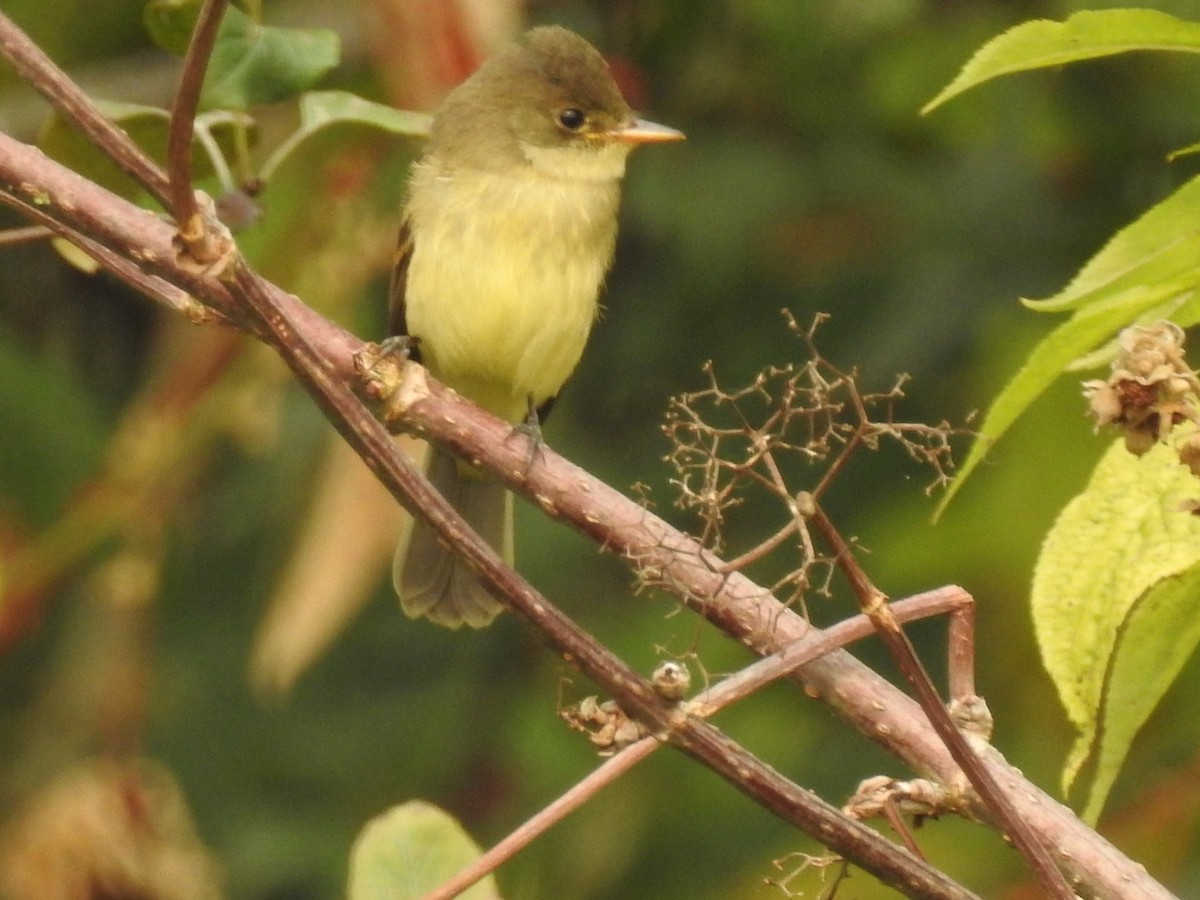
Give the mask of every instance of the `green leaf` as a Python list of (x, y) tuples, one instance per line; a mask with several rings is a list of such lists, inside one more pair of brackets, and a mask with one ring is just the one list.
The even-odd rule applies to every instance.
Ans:
[(1121, 230), (1084, 266), (1063, 291), (1048, 299), (1037, 301), (1022, 301), (1031, 308), (1048, 312), (1075, 309), (1140, 285), (1157, 285), (1172, 281), (1180, 292), (1200, 285), (1200, 176), (1196, 176)]
[(50, 244), (63, 260), (76, 269), (88, 275), (94, 275), (102, 268), (95, 258), (64, 238), (56, 237), (51, 239)]
[(1177, 286), (1170, 284), (1162, 286), (1136, 287), (1079, 310), (1045, 337), (1032, 352), (1026, 362), (994, 400), (983, 420), (976, 440), (952, 483), (938, 505), (935, 517), (940, 515), (993, 445), (1016, 420), (1075, 359), (1087, 353), (1146, 311), (1172, 298)]
[(1069, 789), (1085, 762), (1095, 754), (1097, 766), (1086, 811), (1089, 821), (1095, 821), (1132, 739), (1200, 640), (1200, 620), (1194, 615), (1196, 591), (1200, 584), (1200, 518), (1183, 510), (1183, 502), (1200, 496), (1200, 482), (1180, 463), (1173, 448), (1161, 443), (1140, 459), (1129, 453), (1120, 440), (1103, 456), (1085, 490), (1066, 506), (1046, 538), (1034, 574), (1031, 603), (1036, 635), (1044, 661), (1070, 719), (1080, 733), (1064, 769), (1064, 790)]
[(268, 182), (276, 168), (305, 140), (324, 128), (339, 124), (357, 124), (370, 126), (400, 135), (415, 136), (427, 136), (432, 119), (428, 114), (397, 110), (393, 107), (369, 101), (351, 93), (340, 91), (307, 92), (300, 98), (300, 127), (274, 151), (262, 169), (261, 177)]
[[(1167, 302), (1150, 307), (1128, 324), (1146, 326), (1169, 319), (1181, 328), (1187, 328), (1194, 320), (1194, 316), (1198, 308), (1199, 291), (1193, 290), (1180, 295), (1172, 296)], [(1065, 367), (1065, 373), (1091, 371), (1112, 363), (1119, 351), (1119, 332), (1096, 349), (1075, 359)]]
[[(235, 7), (228, 7), (223, 16), (206, 74), (201, 100), (203, 108), (240, 110), (285, 100), (309, 88), (339, 63), (340, 43), (335, 32), (323, 29), (297, 29), (273, 27), (260, 24)], [(154, 0), (144, 10), (143, 19), (151, 38), (159, 45), (179, 56), (185, 52), (202, 5), (196, 0)]]
[(234, 8), (228, 8), (225, 13), (209, 65), (201, 100), (206, 107), (242, 110), (287, 99), (308, 89), (339, 63), (340, 43), (336, 33), (322, 29), (293, 29), (262, 26)]
[[(477, 858), (481, 851), (458, 822), (442, 810), (428, 803), (413, 801), (395, 807), (367, 823), (352, 848), (347, 896), (351, 900), (414, 900), (424, 896)], [(496, 900), (499, 896), (493, 877), (489, 876), (459, 895), (467, 900)]]
[(1108, 10), (1078, 12), (1063, 21), (1035, 20), (1018, 25), (985, 44), (967, 63), (956, 77), (921, 110), (926, 113), (969, 89), (998, 76), (1134, 51), (1157, 50), (1200, 52), (1200, 24), (1179, 19), (1164, 13), (1145, 9), (1112, 9)]

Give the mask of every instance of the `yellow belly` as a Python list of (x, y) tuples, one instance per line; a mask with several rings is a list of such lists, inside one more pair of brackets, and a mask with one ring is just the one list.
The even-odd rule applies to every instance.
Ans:
[(417, 169), (408, 219), (415, 238), (406, 289), (406, 317), (409, 332), (419, 339), (421, 356), (435, 376), (493, 413), (513, 423), (524, 418), (531, 400), (535, 407), (556, 395), (579, 361), (598, 308), (598, 291), (611, 258), (615, 236), (616, 182), (569, 184), (534, 176), (513, 178), (484, 172), (443, 176)]

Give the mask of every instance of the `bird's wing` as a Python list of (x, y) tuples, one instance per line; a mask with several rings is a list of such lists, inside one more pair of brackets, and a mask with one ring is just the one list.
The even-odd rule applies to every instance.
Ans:
[(405, 336), (409, 335), (406, 319), (406, 293), (408, 270), (414, 246), (413, 236), (406, 221), (400, 230), (389, 291), (388, 336)]

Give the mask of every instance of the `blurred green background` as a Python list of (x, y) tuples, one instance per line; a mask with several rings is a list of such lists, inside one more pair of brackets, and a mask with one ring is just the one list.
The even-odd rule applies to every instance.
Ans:
[[(483, 843), (493, 842), (596, 765), (588, 743), (557, 720), (556, 707), (589, 687), (509, 616), (481, 634), (450, 634), (400, 616), (385, 574), (386, 550), (365, 558), (342, 592), (366, 591), (361, 611), (344, 599), (346, 624), (285, 697), (262, 698), (248, 675), (256, 634), (314, 512), (314, 492), (352, 476), (327, 461), (333, 431), (262, 348), (181, 324), (110, 279), (75, 272), (44, 244), (0, 249), (0, 581), (10, 594), (0, 619), (0, 815), (72, 757), (131, 748), (163, 761), (181, 782), (203, 838), (220, 858), (230, 898), (303, 900), (341, 895), (349, 844), (367, 819), (414, 796), (444, 805)], [(657, 511), (677, 521), (660, 424), (669, 396), (702, 387), (706, 359), (729, 388), (749, 382), (760, 367), (804, 359), (778, 310), (834, 316), (818, 335), (822, 353), (875, 390), (910, 372), (905, 419), (954, 422), (985, 406), (1049, 324), (1015, 302), (1055, 292), (1109, 235), (1195, 172), (1194, 158), (1167, 165), (1165, 154), (1198, 140), (1200, 62), (1188, 55), (1139, 55), (1001, 80), (923, 118), (917, 112), (985, 40), (1017, 22), (1117, 4), (982, 0), (621, 0), (528, 3), (523, 19), (573, 26), (612, 58), (645, 115), (687, 131), (686, 144), (636, 154), (627, 177), (619, 252), (589, 349), (546, 429), (550, 444), (620, 489), (644, 484)], [(1076, 384), (1064, 381), (1007, 436), (939, 524), (930, 525), (929, 476), (897, 452), (859, 461), (840, 477), (829, 503), (845, 534), (859, 537), (871, 576), (894, 597), (955, 582), (978, 598), (978, 683), (997, 720), (995, 744), (1051, 793), (1071, 735), (1033, 645), (1025, 600), (1039, 540), (1107, 443), (1091, 434)], [(507, 898), (716, 898), (782, 896), (767, 885), (813, 845), (685, 758), (663, 751), (500, 871)], [(263, 192), (264, 218), (240, 237), (262, 271), (364, 337), (378, 337), (405, 170), (417, 144), (346, 128), (311, 142)], [(518, 565), (534, 584), (646, 673), (663, 657), (689, 653), (714, 677), (744, 664), (747, 656), (660, 596), (633, 595), (628, 574), (581, 538), (525, 509), (518, 520)], [(1200, 893), (1195, 680), (1194, 663), (1139, 737), (1101, 829), (1181, 896)], [(9, 0), (5, 10), (96, 96), (168, 105), (178, 65), (145, 39), (139, 3)], [(720, 716), (718, 724), (783, 771), (837, 805), (868, 775), (908, 773), (792, 685), (778, 685)], [(267, 22), (332, 27), (344, 36), (344, 64), (326, 84), (393, 100), (407, 61), (381, 30), (384, 2), (267, 2)], [(1019, 856), (981, 827), (938, 820), (917, 833), (929, 859), (988, 898), (1028, 891)], [(345, 547), (388, 544), (395, 521), (355, 492), (321, 545), (332, 559)], [(0, 129), (33, 141), (47, 109), (0, 66)], [(930, 669), (944, 672), (944, 622), (912, 629)], [(295, 123), (286, 107), (262, 111), (260, 156)], [(843, 588), (809, 605), (820, 622), (850, 615), (854, 605)], [(839, 896), (890, 896), (860, 872)], [(122, 607), (121, 563), (149, 573)], [(1196, 19), (1195, 2), (1146, 4)], [(854, 651), (891, 674), (878, 646)], [(816, 896), (816, 876), (791, 884)]]

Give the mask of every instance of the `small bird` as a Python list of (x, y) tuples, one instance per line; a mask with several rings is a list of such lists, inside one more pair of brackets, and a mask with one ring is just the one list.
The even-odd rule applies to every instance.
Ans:
[[(598, 295), (615, 248), (620, 183), (630, 149), (639, 144), (681, 140), (682, 132), (634, 117), (600, 53), (580, 36), (560, 27), (538, 27), (494, 56), (449, 94), (435, 112), (425, 153), (413, 166), (390, 295), (390, 334), (411, 337), (414, 357), (437, 378), (496, 416), (533, 432), (580, 359), (599, 306)], [(503, 608), (464, 562), (442, 544), (433, 530), (416, 521), (400, 539), (392, 576), (405, 613), (451, 628), (487, 626)], [(506, 488), (434, 446), (426, 464), (431, 481), (480, 536), (512, 563), (512, 497)]]

